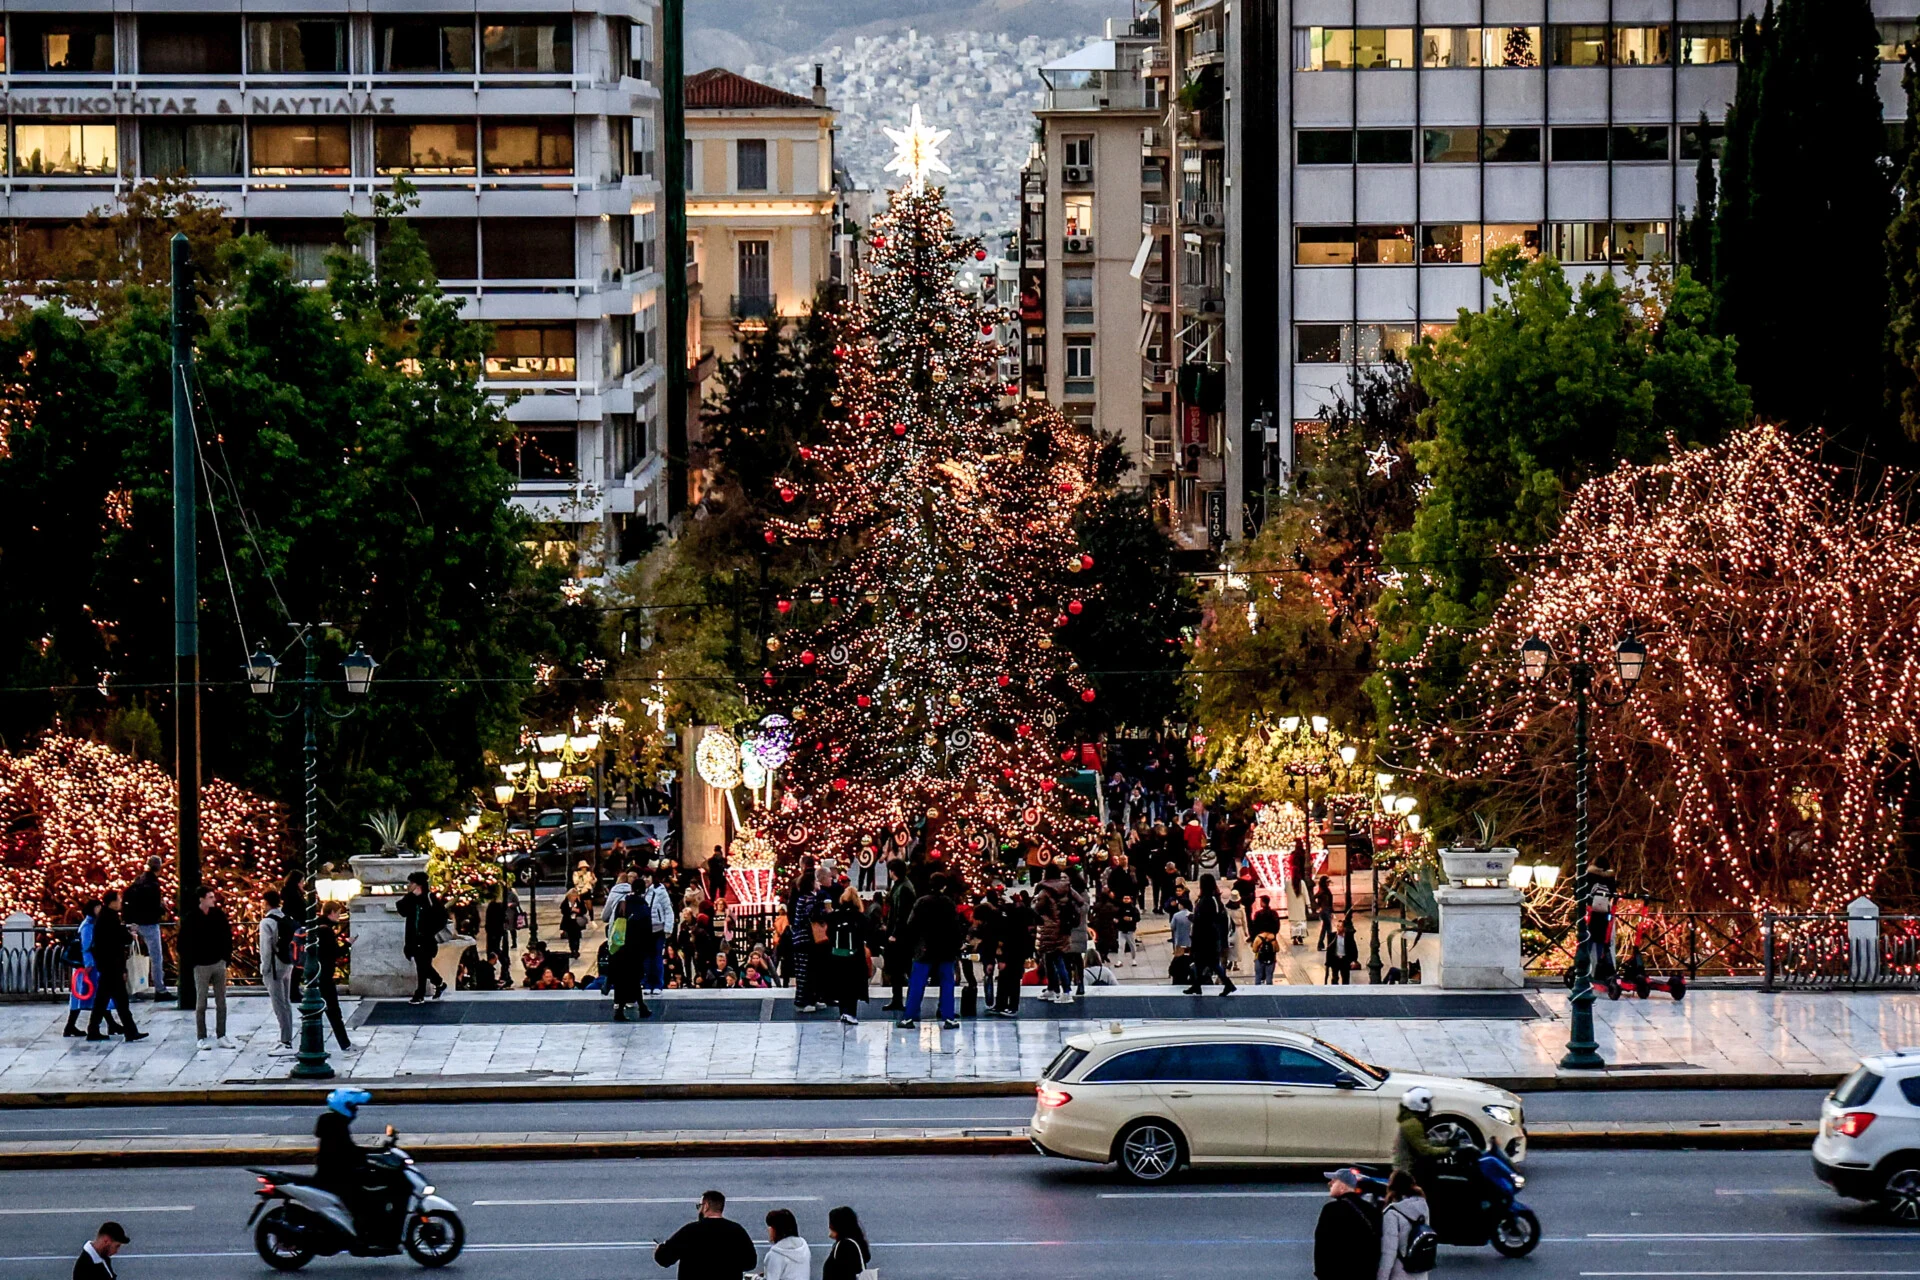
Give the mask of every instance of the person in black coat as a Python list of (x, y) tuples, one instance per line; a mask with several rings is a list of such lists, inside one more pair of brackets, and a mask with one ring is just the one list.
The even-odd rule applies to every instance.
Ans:
[(678, 1266), (679, 1280), (738, 1280), (758, 1265), (758, 1252), (751, 1237), (742, 1226), (724, 1217), (725, 1196), (716, 1189), (702, 1194), (697, 1219), (681, 1228), (655, 1249), (654, 1260), (661, 1267)]
[[(318, 913), (313, 911), (307, 895), (306, 881), (300, 871), (296, 870), (288, 874), (281, 888), (281, 908), (283, 913), (296, 929), (304, 925), (311, 925)], [(304, 965), (295, 965), (290, 990), (290, 999), (296, 1004), (301, 1000), (305, 969)]]
[(1380, 1225), (1372, 1209), (1358, 1192), (1359, 1175), (1354, 1169), (1336, 1169), (1328, 1174), (1330, 1195), (1321, 1210), (1314, 1232), (1314, 1273), (1316, 1280), (1374, 1280), (1379, 1262), (1380, 1244)]
[(337, 966), (344, 945), (350, 944), (350, 939), (343, 939), (341, 931), (349, 910), (345, 903), (329, 903), (322, 908), (319, 919), (307, 926), (307, 946), (313, 949), (314, 974), (325, 1006), (325, 1012), (340, 1050), (345, 1051), (352, 1047), (344, 1022), (339, 1003), (336, 981)]
[(108, 1221), (101, 1224), (94, 1238), (85, 1245), (76, 1260), (72, 1272), (72, 1280), (115, 1280), (116, 1275), (111, 1260), (123, 1246), (130, 1241), (123, 1227), (115, 1221)]
[(1192, 914), (1192, 945), (1193, 967), (1191, 983), (1185, 990), (1185, 994), (1200, 995), (1209, 974), (1217, 974), (1223, 984), (1222, 995), (1231, 995), (1237, 988), (1225, 971), (1224, 960), (1230, 932), (1230, 921), (1214, 877), (1210, 873), (1200, 877), (1200, 892)]
[(432, 892), (426, 872), (414, 872), (408, 876), (408, 890), (396, 908), (405, 921), (404, 955), (414, 962), (417, 977), (416, 990), (409, 1003), (418, 1004), (425, 1002), (429, 985), (434, 999), (439, 999), (446, 987), (433, 967), (438, 948), (437, 934), (446, 927), (448, 916), (445, 908)]
[(955, 1001), (956, 964), (964, 941), (965, 925), (952, 898), (952, 883), (944, 872), (932, 876), (929, 890), (915, 902), (907, 928), (916, 948), (904, 1015), (898, 1025), (903, 1028), (913, 1028), (929, 979), (937, 977), (940, 985), (939, 1009), (943, 1027), (951, 1029), (959, 1026)]
[(93, 953), (97, 976), (96, 991), (86, 1039), (93, 1041), (106, 1040), (100, 1029), (110, 1001), (119, 1014), (126, 1041), (133, 1042), (147, 1037), (136, 1029), (126, 978), (126, 969), (130, 946), (130, 935), (120, 916), (121, 896), (117, 890), (109, 890), (104, 896), (93, 926)]
[(1018, 1014), (1022, 983), (1027, 963), (1033, 954), (1039, 919), (1029, 902), (1028, 894), (1021, 890), (1002, 911), (997, 932), (997, 961), (999, 968), (993, 1011), (1001, 1016), (1014, 1017)]
[(864, 906), (854, 885), (848, 882), (826, 921), (828, 937), (820, 958), (826, 973), (822, 990), (830, 992), (839, 1010), (841, 1023), (858, 1025), (859, 1005), (869, 998), (869, 982), (872, 963), (872, 935)]

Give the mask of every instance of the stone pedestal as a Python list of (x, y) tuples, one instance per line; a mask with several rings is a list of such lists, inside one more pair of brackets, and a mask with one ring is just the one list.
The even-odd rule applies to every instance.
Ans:
[(362, 893), (350, 902), (351, 974), (347, 988), (356, 996), (412, 996), (416, 982), (413, 964), (404, 954), (405, 923), (395, 910), (410, 873), (426, 871), (426, 857), (357, 856), (350, 859), (353, 875), (362, 882)]
[(26, 994), (35, 991), (35, 922), (32, 916), (24, 912), (16, 912), (6, 917), (0, 937), (0, 990), (8, 994)]
[(1436, 889), (1439, 914), (1439, 963), (1425, 973), (1425, 984), (1453, 990), (1513, 990), (1525, 986), (1520, 942), (1522, 891), (1508, 888), (1472, 888), (1448, 885)]

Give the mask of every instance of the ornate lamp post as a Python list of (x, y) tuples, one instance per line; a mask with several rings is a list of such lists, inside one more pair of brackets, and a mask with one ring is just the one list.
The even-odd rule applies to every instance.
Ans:
[[(320, 705), (324, 682), (320, 681), (314, 631), (331, 623), (295, 624), (304, 654), (303, 677), (295, 683), (301, 700), (297, 710), (275, 719), (289, 719), (298, 714), (303, 722), (303, 876), (319, 895), (317, 812), (317, 720), (323, 712), (330, 720), (346, 720), (360, 709), (357, 704), (338, 714)], [(298, 1079), (322, 1079), (334, 1076), (325, 1047), (322, 1019), (326, 1008), (318, 985), (319, 957), (317, 948), (307, 945), (307, 920), (298, 921), (304, 959), (300, 1049), (290, 1075)], [(353, 698), (365, 698), (378, 664), (358, 643), (341, 664), (345, 691)], [(269, 697), (276, 690), (279, 661), (261, 644), (245, 663), (251, 692)], [(338, 880), (328, 880), (328, 885), (341, 892), (340, 900), (352, 896)]]
[[(1630, 632), (1617, 643), (1614, 654), (1615, 674), (1622, 693), (1612, 700), (1594, 691), (1594, 669), (1585, 656), (1591, 632), (1585, 623), (1578, 627), (1574, 656), (1562, 664), (1568, 672), (1575, 704), (1575, 908), (1577, 939), (1568, 1048), (1559, 1065), (1564, 1069), (1599, 1069), (1607, 1065), (1599, 1053), (1594, 1030), (1591, 949), (1588, 914), (1592, 888), (1588, 856), (1589, 824), (1588, 800), (1589, 780), (1588, 712), (1590, 699), (1609, 709), (1622, 705), (1631, 697), (1645, 668), (1649, 650)], [(1521, 647), (1522, 673), (1530, 681), (1542, 681), (1555, 657), (1547, 642), (1535, 635)]]

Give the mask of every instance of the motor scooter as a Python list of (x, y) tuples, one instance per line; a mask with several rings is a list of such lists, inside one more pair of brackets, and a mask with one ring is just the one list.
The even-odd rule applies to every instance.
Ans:
[(296, 1271), (316, 1256), (348, 1255), (362, 1257), (392, 1256), (404, 1250), (419, 1265), (438, 1268), (456, 1259), (464, 1246), (464, 1225), (453, 1203), (437, 1195), (411, 1157), (397, 1145), (394, 1130), (389, 1126), (382, 1144), (366, 1154), (360, 1194), (352, 1207), (339, 1195), (316, 1184), (310, 1173), (252, 1167), (259, 1181), (258, 1201), (248, 1221), (259, 1257), (277, 1270)]
[[(1531, 1209), (1517, 1199), (1517, 1192), (1526, 1185), (1524, 1176), (1497, 1150), (1482, 1151), (1464, 1140), (1446, 1155), (1422, 1160), (1414, 1173), (1428, 1204), (1430, 1222), (1443, 1244), (1468, 1247), (1492, 1246), (1501, 1255), (1511, 1258), (1525, 1257), (1537, 1246), (1541, 1233), (1540, 1221)], [(1376, 1177), (1363, 1177), (1361, 1191), (1383, 1199), (1386, 1182)]]

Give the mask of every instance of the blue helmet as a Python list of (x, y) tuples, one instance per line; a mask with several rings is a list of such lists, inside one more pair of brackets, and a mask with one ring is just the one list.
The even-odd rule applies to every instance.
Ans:
[(363, 1090), (347, 1088), (340, 1088), (330, 1092), (326, 1099), (327, 1108), (351, 1120), (356, 1118), (358, 1108), (371, 1100), (371, 1094)]

